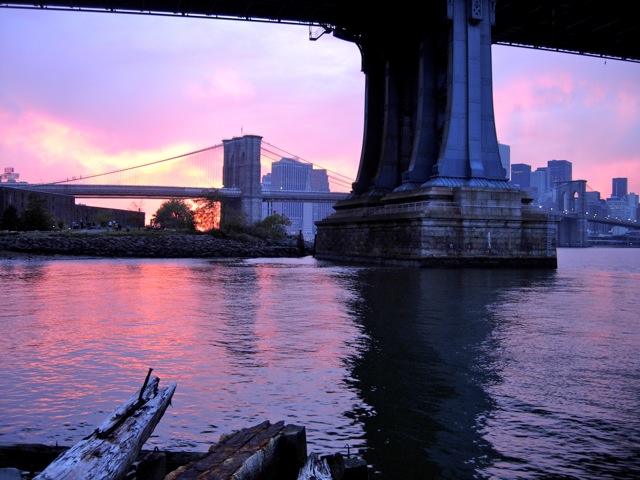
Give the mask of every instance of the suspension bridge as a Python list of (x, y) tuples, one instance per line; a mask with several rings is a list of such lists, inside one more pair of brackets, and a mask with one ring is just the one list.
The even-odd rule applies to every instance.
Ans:
[[(357, 45), (362, 55), (362, 70), (366, 77), (364, 134), (357, 179), (351, 183), (351, 193), (335, 206), (335, 213), (317, 223), (316, 257), (321, 259), (423, 266), (557, 268), (556, 227), (550, 216), (530, 208), (528, 197), (508, 180), (500, 160), (493, 105), (491, 45), (498, 43), (630, 61), (640, 61), (639, 34), (633, 2), (619, 2), (613, 9), (611, 2), (567, 0), (562, 2), (548, 1), (444, 0), (421, 3), (421, 14), (415, 15), (415, 1), (389, 2), (374, 10), (364, 2), (300, 0), (192, 2), (122, 1), (85, 0), (72, 3), (50, 0), (35, 5), (29, 0), (16, 0), (6, 7), (52, 8), (204, 17), (309, 24), (311, 40), (326, 33)], [(237, 204), (253, 220), (264, 199), (260, 186), (260, 165), (251, 165), (251, 182), (236, 185), (242, 165), (238, 156), (227, 166), (226, 144), (222, 188), (240, 188)], [(181, 177), (206, 179), (193, 167), (171, 173), (171, 185), (178, 185)], [(217, 188), (212, 184), (198, 188)]]
[[(242, 185), (226, 185), (223, 176), (225, 159), (224, 142), (209, 147), (178, 155), (129, 167), (110, 170), (105, 172), (76, 175), (48, 182), (24, 185), (23, 188), (36, 191), (68, 195), (78, 198), (155, 198), (159, 199), (204, 197), (214, 195), (220, 198), (242, 198), (244, 194)], [(345, 198), (350, 191), (353, 180), (339, 173), (331, 171), (266, 142), (261, 141), (259, 160), (260, 170), (259, 177), (250, 179), (252, 183), (258, 182), (271, 171), (272, 164), (286, 158), (308, 165), (314, 170), (322, 170), (326, 172), (329, 185), (328, 189), (314, 190), (312, 185), (305, 189), (270, 190), (268, 185), (261, 189), (262, 201), (290, 201), (324, 203), (334, 203)]]

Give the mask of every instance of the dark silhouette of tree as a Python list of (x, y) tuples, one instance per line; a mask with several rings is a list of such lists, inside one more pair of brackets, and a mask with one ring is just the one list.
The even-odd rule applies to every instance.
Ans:
[(286, 227), (292, 224), (289, 218), (280, 214), (275, 213), (266, 217), (261, 221), (255, 223), (254, 226), (265, 231), (268, 237), (275, 239), (280, 239), (286, 237)]
[(0, 230), (6, 230), (15, 231), (20, 229), (20, 219), (16, 207), (13, 205), (8, 205), (3, 212), (0, 221)]
[(248, 226), (247, 221), (247, 217), (245, 213), (241, 211), (230, 208), (226, 208), (221, 216), (220, 223), (220, 229), (227, 232), (234, 233), (241, 232), (245, 232)]
[(195, 230), (195, 224), (194, 213), (186, 202), (180, 199), (172, 199), (162, 203), (160, 207), (153, 216), (151, 220), (152, 224), (163, 228), (178, 229)]
[(28, 197), (27, 204), (27, 208), (23, 214), (23, 229), (29, 231), (33, 230), (48, 231), (53, 227), (54, 221), (47, 208), (45, 200), (35, 193), (31, 193)]

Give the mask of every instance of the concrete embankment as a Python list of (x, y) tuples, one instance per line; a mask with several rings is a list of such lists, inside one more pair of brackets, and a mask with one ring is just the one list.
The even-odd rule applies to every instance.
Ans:
[(300, 256), (300, 252), (294, 241), (270, 242), (254, 239), (235, 239), (215, 237), (207, 234), (124, 234), (80, 233), (76, 234), (60, 233), (8, 233), (0, 235), (0, 257), (8, 257), (27, 254), (34, 255), (49, 255), (107, 257), (151, 258), (251, 258), (266, 257), (275, 258)]

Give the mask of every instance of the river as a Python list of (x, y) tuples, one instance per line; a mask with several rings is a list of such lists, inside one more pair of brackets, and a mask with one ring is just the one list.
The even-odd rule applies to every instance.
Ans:
[(558, 270), (459, 270), (335, 265), (312, 258), (229, 260), (64, 258), (58, 259), (0, 260), (0, 365), (0, 441), (70, 445), (81, 439), (141, 386), (150, 367), (162, 386), (177, 382), (173, 401), (144, 448), (204, 451), (223, 434), (268, 420), (306, 426), (309, 452), (356, 454), (368, 461), (371, 479), (540, 479), (627, 479), (640, 478), (640, 248), (558, 249)]

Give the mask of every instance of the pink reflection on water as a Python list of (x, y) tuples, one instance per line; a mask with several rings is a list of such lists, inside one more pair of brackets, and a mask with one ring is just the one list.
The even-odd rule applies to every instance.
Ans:
[[(85, 435), (141, 386), (149, 367), (160, 377), (162, 387), (174, 381), (178, 384), (171, 406), (154, 432), (153, 443), (159, 446), (203, 450), (222, 434), (261, 420), (298, 422), (320, 430), (334, 428), (335, 423), (328, 421), (350, 409), (357, 398), (340, 384), (345, 372), (342, 360), (349, 348), (344, 341), (358, 334), (341, 305), (346, 296), (329, 270), (317, 276), (283, 263), (277, 266), (252, 262), (161, 261), (73, 260), (35, 263), (11, 272), (11, 299), (19, 304), (19, 314), (3, 320), (2, 358), (8, 369), (2, 384), (2, 429), (17, 441), (69, 444)], [(292, 274), (299, 289), (291, 291)]]

